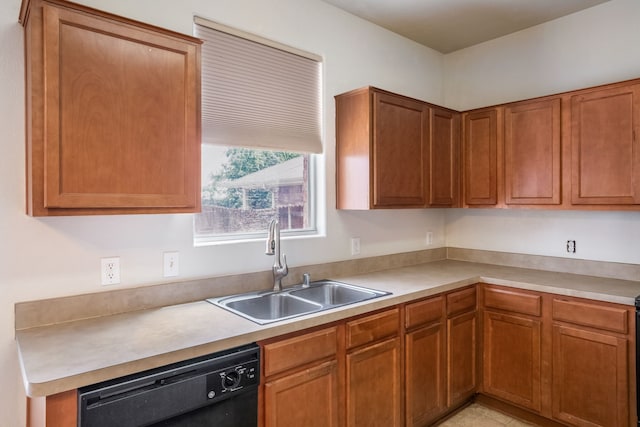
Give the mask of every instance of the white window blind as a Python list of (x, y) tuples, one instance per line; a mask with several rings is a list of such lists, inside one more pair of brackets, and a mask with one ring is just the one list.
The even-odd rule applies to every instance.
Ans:
[(236, 31), (204, 19), (195, 17), (195, 35), (204, 41), (202, 48), (202, 143), (230, 146), (239, 146), (298, 152), (321, 153), (321, 62), (319, 57)]

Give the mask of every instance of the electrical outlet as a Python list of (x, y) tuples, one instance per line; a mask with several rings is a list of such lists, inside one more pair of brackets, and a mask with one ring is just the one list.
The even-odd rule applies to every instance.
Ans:
[(172, 252), (165, 252), (163, 260), (163, 273), (164, 277), (174, 277), (179, 275), (179, 253), (176, 251)]
[(351, 255), (356, 255), (360, 254), (360, 238), (358, 237), (352, 237), (351, 240)]
[(116, 284), (120, 283), (120, 257), (112, 257), (108, 258), (101, 258), (101, 285), (109, 285)]
[(574, 240), (567, 240), (566, 247), (567, 252), (570, 253), (576, 253), (576, 241)]
[(428, 231), (426, 234), (426, 239), (425, 241), (427, 246), (429, 246), (433, 244), (433, 233), (432, 231)]

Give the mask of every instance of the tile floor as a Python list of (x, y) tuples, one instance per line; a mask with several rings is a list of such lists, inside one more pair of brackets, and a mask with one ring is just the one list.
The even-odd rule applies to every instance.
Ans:
[(533, 424), (516, 419), (502, 413), (474, 403), (438, 425), (438, 427), (533, 427)]

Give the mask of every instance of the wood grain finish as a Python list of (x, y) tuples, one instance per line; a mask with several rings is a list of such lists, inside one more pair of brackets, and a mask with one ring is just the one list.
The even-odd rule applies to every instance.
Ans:
[(504, 130), (505, 200), (506, 204), (530, 204), (556, 205), (561, 203), (561, 101), (559, 97), (549, 99), (529, 101), (507, 105), (504, 109), (505, 132)]
[[(405, 340), (405, 417), (407, 426), (422, 426), (427, 425), (447, 410), (446, 375), (446, 329), (444, 321), (430, 326), (423, 327), (407, 334)], [(439, 304), (444, 305), (441, 298)]]
[(264, 372), (265, 376), (270, 376), (288, 370), (319, 360), (330, 357), (335, 357), (337, 352), (337, 327), (332, 327), (264, 345)]
[(604, 304), (589, 303), (587, 302), (554, 298), (553, 303), (553, 319), (556, 320), (610, 331), (625, 334), (628, 332), (629, 324), (629, 314), (627, 309)]
[(459, 173), (460, 113), (420, 101), (371, 87), (367, 87), (342, 94), (336, 96), (336, 203), (338, 209), (421, 208), (432, 206), (437, 207), (453, 207), (459, 205)]
[(448, 407), (454, 407), (464, 402), (475, 393), (477, 386), (477, 354), (478, 349), (477, 342), (477, 334), (478, 328), (477, 313), (473, 311), (447, 319), (447, 403)]
[(167, 32), (110, 15), (60, 1), (50, 2), (30, 1), (28, 20), (25, 24), (27, 69), (28, 126), (27, 135), (28, 213), (32, 215), (58, 215), (161, 212), (197, 212), (200, 205), (200, 46), (196, 39)]
[(571, 425), (622, 427), (629, 426), (629, 397), (627, 340), (623, 338), (579, 329), (572, 327), (555, 325), (553, 331), (553, 416), (558, 419)]
[(49, 396), (36, 398), (28, 398), (27, 403), (27, 427), (77, 427), (77, 402), (78, 398), (76, 389)]
[(337, 362), (329, 361), (302, 371), (265, 383), (265, 404), (267, 408), (265, 422), (265, 427), (297, 427), (301, 426), (318, 427), (335, 427), (339, 426), (338, 388), (339, 384)]
[(369, 87), (344, 94), (335, 97), (336, 113), (336, 209), (368, 209), (373, 205), (371, 176), (373, 172), (371, 154), (371, 134), (372, 130), (371, 115), (371, 105)]
[(430, 182), (429, 201), (429, 206), (455, 207), (459, 204), (459, 180), (460, 170), (459, 166), (460, 134), (460, 113), (436, 107), (430, 107), (430, 153), (429, 157), (430, 165), (429, 169), (430, 173), (429, 182)]
[(477, 301), (477, 293), (476, 286), (475, 286), (448, 293), (446, 296), (446, 307), (447, 316), (451, 317), (451, 316), (476, 309)]
[(464, 125), (464, 200), (466, 205), (497, 205), (498, 199), (498, 109), (492, 108), (472, 112), (464, 113), (463, 117)]
[(640, 204), (640, 142), (638, 138), (640, 122), (640, 84), (629, 85), (601, 88), (591, 91), (584, 91), (571, 97), (571, 171), (572, 203), (577, 205), (590, 204), (614, 205), (619, 204)]
[(541, 412), (541, 329), (541, 320), (486, 311), (484, 315), (483, 368), (484, 390), (488, 393), (537, 412)]
[(423, 207), (427, 204), (428, 184), (428, 161), (429, 109), (424, 103), (406, 98), (379, 92), (373, 92), (373, 148), (373, 169), (374, 173), (373, 192), (373, 203), (375, 207), (409, 206)]
[(483, 287), (483, 303), (485, 308), (490, 308), (535, 316), (540, 316), (542, 313), (542, 299), (541, 295), (533, 293), (527, 293), (510, 289), (487, 287)]
[(346, 345), (347, 349), (351, 349), (363, 345), (394, 336), (399, 333), (400, 321), (400, 316), (398, 307), (384, 312), (371, 315), (351, 321), (347, 322), (346, 327)]
[(403, 425), (402, 408), (402, 379), (400, 338), (393, 338), (360, 349), (347, 354), (346, 372), (347, 370), (346, 413), (347, 427), (371, 426), (391, 427)]
[(445, 315), (445, 296), (438, 296), (408, 304), (405, 309), (405, 327), (409, 330), (417, 327), (429, 325), (430, 323), (442, 322)]

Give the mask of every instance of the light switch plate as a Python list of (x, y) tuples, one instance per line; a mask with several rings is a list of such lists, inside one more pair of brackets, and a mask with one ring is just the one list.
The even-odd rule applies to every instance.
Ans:
[(165, 252), (163, 262), (163, 277), (175, 277), (179, 275), (179, 254), (176, 250), (172, 252)]

